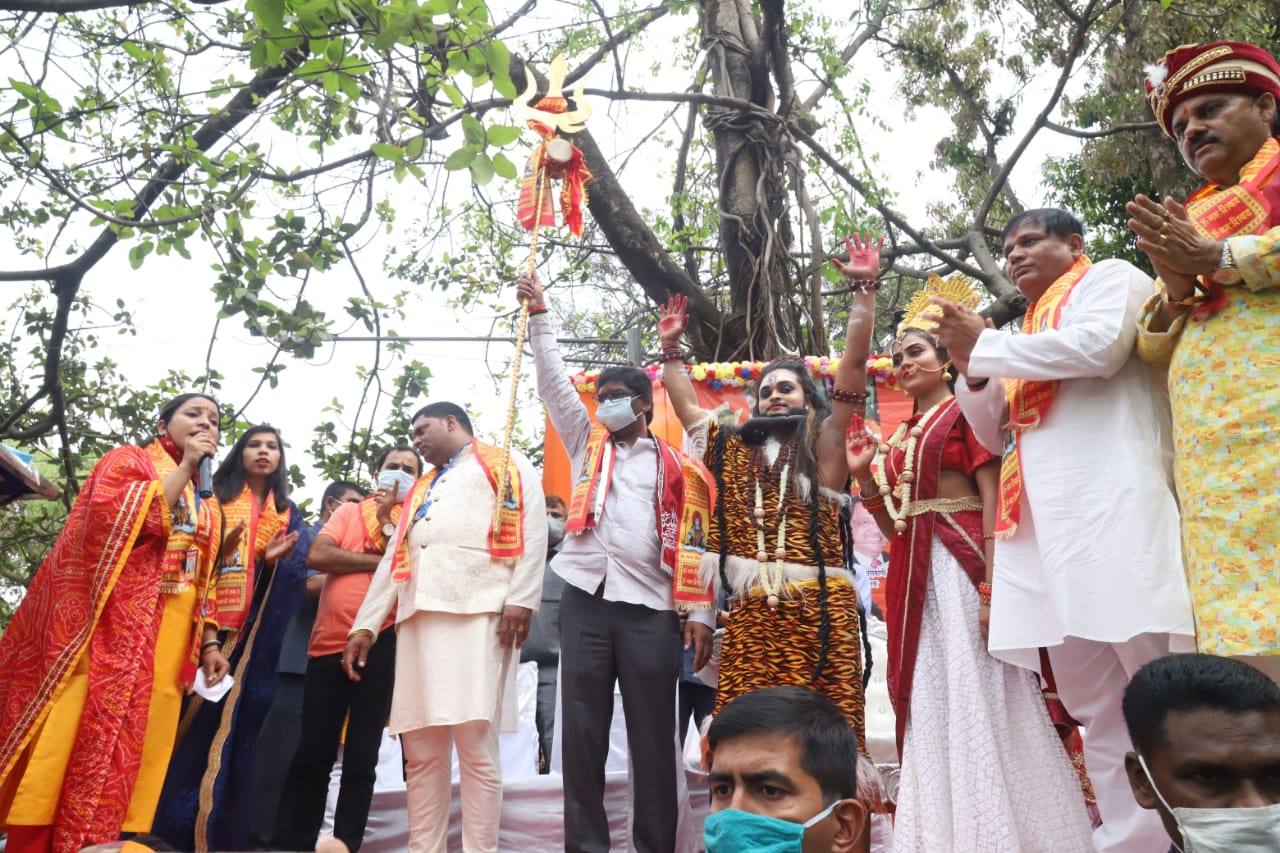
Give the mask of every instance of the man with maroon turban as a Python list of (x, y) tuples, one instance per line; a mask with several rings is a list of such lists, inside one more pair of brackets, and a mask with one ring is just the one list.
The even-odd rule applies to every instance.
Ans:
[(1200, 652), (1241, 658), (1280, 681), (1280, 575), (1275, 570), (1280, 531), (1274, 521), (1280, 509), (1280, 452), (1273, 436), (1280, 411), (1280, 194), (1280, 117), (1280, 64), (1264, 49), (1237, 41), (1178, 47), (1149, 69), (1146, 94), (1159, 126), (1174, 140), (1187, 164), (1208, 182), (1181, 205), (1168, 197), (1162, 203), (1140, 195), (1127, 206), (1130, 226), (1161, 280), (1140, 317), (1139, 353), (1147, 362), (1168, 365), (1175, 448), (1175, 479), (1181, 506), (1185, 565), (1189, 576)]

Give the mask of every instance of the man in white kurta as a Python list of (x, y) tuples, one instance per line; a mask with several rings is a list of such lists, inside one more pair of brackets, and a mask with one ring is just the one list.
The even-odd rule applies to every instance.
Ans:
[[(356, 681), (372, 644), (391, 609), (396, 608), (397, 652), (389, 731), (401, 736), (405, 757), (410, 852), (445, 853), (451, 790), (451, 753), (455, 745), (459, 756), (463, 846), (465, 853), (497, 853), (502, 794), (498, 728), (515, 729), (515, 672), (519, 651), (540, 598), (547, 537), (545, 502), (538, 475), (522, 455), (512, 450), (509, 462), (519, 472), (520, 494), (507, 497), (521, 504), (523, 550), (517, 557), (497, 559), (490, 554), (495, 492), (472, 437), (471, 423), (460, 406), (442, 402), (425, 406), (413, 419), (414, 445), (434, 469), (416, 484), (351, 629), (342, 664)], [(397, 582), (394, 556), (406, 537), (408, 577)]]
[[(1097, 851), (1144, 853), (1162, 848), (1163, 829), (1154, 814), (1135, 805), (1122, 764), (1129, 748), (1121, 708), (1122, 693), (1133, 673), (1146, 662), (1173, 651), (1193, 651), (1194, 635), (1189, 596), (1180, 556), (1178, 514), (1171, 482), (1170, 418), (1161, 375), (1135, 357), (1136, 315), (1152, 291), (1151, 279), (1127, 262), (1109, 259), (1090, 266), (1067, 295), (1056, 327), (1020, 334), (986, 328), (979, 315), (948, 303), (938, 336), (966, 377), (956, 388), (962, 410), (982, 442), (993, 452), (1008, 451), (1003, 431), (1010, 418), (1004, 379), (1060, 381), (1052, 403), (1039, 425), (1022, 431), (1019, 449), (1022, 484), (1016, 530), (995, 542), (989, 641), (990, 653), (1003, 660), (1038, 670), (1040, 647), (1047, 648), (1059, 693), (1069, 713), (1086, 727), (1085, 757), (1104, 824), (1093, 836)], [(1004, 235), (1009, 275), (1033, 304), (1083, 256), (1083, 227), (1073, 215), (1057, 210), (1032, 210), (1010, 221)]]

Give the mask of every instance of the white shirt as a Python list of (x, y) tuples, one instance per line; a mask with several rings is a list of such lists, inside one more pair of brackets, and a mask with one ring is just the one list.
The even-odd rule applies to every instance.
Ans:
[[(376, 635), (394, 605), (397, 623), (406, 620), (417, 610), (458, 614), (500, 613), (506, 604), (535, 610), (539, 608), (547, 539), (546, 512), (540, 478), (523, 455), (512, 449), (510, 463), (519, 470), (523, 495), (523, 554), (513, 567), (489, 556), (489, 535), (495, 499), (494, 491), (472, 448), (467, 446), (448, 469), (438, 477), (431, 491), (431, 505), (417, 522), (407, 513), (402, 513), (397, 529), (372, 577), (366, 596), (354, 620), (352, 630), (366, 629)], [(390, 578), (391, 563), (402, 537), (408, 536), (409, 580), (395, 585)]]
[[(569, 584), (591, 595), (604, 583), (603, 599), (639, 605), (658, 610), (674, 610), (673, 580), (662, 564), (656, 517), (658, 449), (654, 438), (647, 436), (627, 445), (614, 442), (614, 461), (604, 505), (595, 527), (575, 536), (567, 536), (551, 564), (553, 571)], [(570, 459), (572, 472), (581, 470), (593, 424), (569, 377), (555, 342), (555, 332), (546, 314), (530, 318), (530, 341), (535, 359), (538, 393)], [(689, 618), (714, 627), (714, 610), (691, 611)]]
[(996, 541), (989, 647), (995, 657), (1036, 669), (1037, 647), (1058, 645), (1068, 636), (1116, 644), (1144, 632), (1194, 636), (1189, 594), (1181, 560), (1178, 511), (1172, 484), (1170, 415), (1163, 373), (1140, 362), (1134, 350), (1137, 312), (1153, 290), (1150, 278), (1125, 261), (1109, 260), (1095, 264), (1070, 293), (1059, 328), (1030, 335), (984, 330), (971, 354), (969, 376), (991, 378), (986, 387), (974, 392), (957, 382), (957, 396), (963, 412), (982, 443), (994, 453), (1003, 450), (1002, 428), (1009, 418), (1002, 379), (1063, 380), (1050, 410), (1038, 428), (1023, 432), (1021, 443), (1023, 486), (1019, 527), (1011, 539)]

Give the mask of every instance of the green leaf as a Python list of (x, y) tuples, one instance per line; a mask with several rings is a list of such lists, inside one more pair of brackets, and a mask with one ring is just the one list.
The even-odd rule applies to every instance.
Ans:
[(517, 127), (505, 125), (491, 125), (487, 130), (486, 135), (488, 144), (497, 147), (501, 147), (511, 143), (521, 136), (522, 130)]
[(485, 185), (492, 181), (494, 174), (494, 167), (490, 158), (484, 154), (478, 154), (470, 166), (472, 177), (475, 183), (480, 186)]
[(129, 41), (123, 41), (121, 46), (125, 53), (136, 60), (145, 61), (153, 57), (152, 53), (133, 42)]
[(154, 247), (150, 240), (136, 245), (129, 251), (129, 260), (132, 267), (135, 270), (139, 269), (142, 265), (146, 256), (151, 253)]
[(509, 76), (511, 54), (505, 43), (499, 40), (492, 40), (485, 49), (485, 56), (489, 66), (496, 75)]
[(447, 171), (457, 171), (469, 167), (476, 157), (478, 153), (468, 148), (463, 148), (452, 153), (445, 161), (444, 166)]
[(374, 143), (370, 146), (370, 150), (381, 159), (396, 162), (404, 160), (405, 151), (398, 146), (386, 143)]
[(505, 98), (515, 99), (519, 94), (516, 86), (510, 76), (505, 74), (494, 74), (492, 82), (495, 90)]
[(249, 12), (253, 13), (264, 30), (272, 34), (281, 34), (285, 29), (284, 23), (285, 3), (281, 0), (247, 0), (245, 7)]
[(454, 85), (450, 83), (442, 81), (438, 89), (449, 98), (450, 102), (455, 109), (463, 107), (465, 99), (459, 89)]
[(513, 180), (517, 178), (519, 173), (515, 164), (504, 154), (500, 152), (492, 156), (492, 162), (493, 168), (496, 174), (508, 180)]
[(11, 87), (26, 98), (33, 102), (39, 102), (41, 99), (41, 94), (39, 89), (21, 80), (10, 77), (9, 82)]
[(425, 145), (426, 141), (425, 137), (420, 136), (409, 140), (405, 147), (405, 153), (407, 158), (411, 160), (416, 160), (421, 157), (425, 149)]
[(461, 118), (461, 122), (465, 138), (467, 145), (482, 151), (486, 142), (486, 133), (482, 124), (473, 116), (469, 114), (463, 114)]

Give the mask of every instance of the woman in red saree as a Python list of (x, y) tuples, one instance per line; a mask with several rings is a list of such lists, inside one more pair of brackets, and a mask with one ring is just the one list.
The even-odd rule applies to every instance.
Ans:
[(182, 695), (192, 684), (198, 662), (210, 680), (222, 677), (228, 663), (214, 647), (201, 649), (203, 612), (220, 538), (216, 509), (199, 497), (193, 481), (201, 459), (216, 452), (220, 418), (217, 402), (203, 394), (185, 394), (172, 401), (159, 415), (156, 439), (144, 447), (124, 446), (106, 453), (86, 480), (54, 546), (34, 576), (0, 643), (0, 825), (8, 830), (8, 850), (70, 852), (92, 843), (112, 841), (124, 831), (144, 832), (150, 829), (172, 748)]
[(893, 350), (894, 373), (902, 388), (915, 399), (916, 412), (880, 447), (885, 484), (877, 484), (871, 469), (878, 448), (856, 416), (847, 435), (847, 457), (864, 505), (892, 543), (887, 589), (889, 640), (888, 683), (896, 715), (901, 770), (893, 845), (898, 853), (941, 850), (1091, 850), (1091, 826), (1079, 778), (1056, 731), (1034, 672), (999, 662), (987, 653), (985, 638), (990, 598), (991, 550), (1000, 460), (982, 448), (962, 415), (950, 388), (949, 360), (929, 331), (927, 293), (910, 306)]

